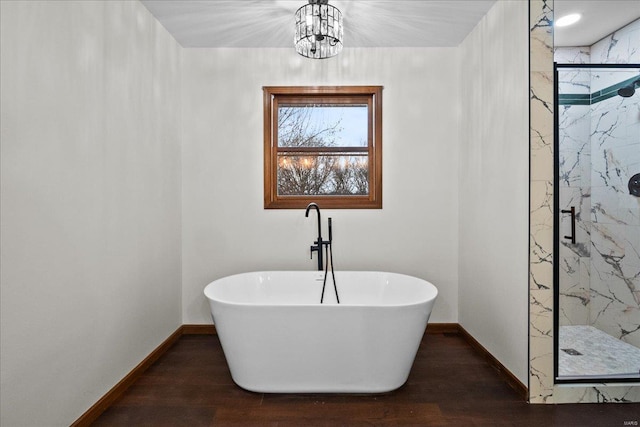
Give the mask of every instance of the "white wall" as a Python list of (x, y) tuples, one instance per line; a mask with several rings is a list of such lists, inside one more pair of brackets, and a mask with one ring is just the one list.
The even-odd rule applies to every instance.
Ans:
[(180, 250), (180, 48), (139, 2), (1, 1), (1, 11), (1, 339), (1, 425), (8, 426), (69, 425), (181, 325)]
[(489, 12), (461, 45), (462, 71), (460, 78), (462, 111), (461, 126), (459, 201), (460, 207), (459, 228), (459, 322), (471, 334), (521, 381), (526, 385), (528, 380), (528, 194), (529, 166), (528, 105), (528, 2), (500, 0)]
[(431, 322), (457, 322), (458, 178), (459, 57), (457, 48), (403, 49), (346, 49), (337, 57), (320, 61), (303, 58), (290, 49), (184, 49), (183, 54), (183, 275), (183, 322), (187, 324), (211, 323), (210, 311), (202, 291), (211, 280), (235, 273), (266, 269), (315, 269), (315, 260), (309, 260), (309, 248), (317, 233), (316, 218), (305, 218), (303, 210), (264, 210), (263, 205), (263, 132), (262, 87), (272, 85), (383, 85), (383, 210), (323, 210), (323, 225), (326, 234), (326, 219), (331, 215), (334, 223), (334, 260), (336, 269), (397, 271), (421, 277), (434, 283), (440, 291)]

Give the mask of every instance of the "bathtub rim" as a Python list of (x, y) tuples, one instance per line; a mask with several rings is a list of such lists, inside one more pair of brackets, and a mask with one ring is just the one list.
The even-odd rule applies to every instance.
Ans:
[[(208, 290), (213, 288), (213, 284), (219, 281), (241, 276), (258, 275), (272, 273), (303, 273), (324, 275), (324, 272), (312, 270), (257, 270), (233, 274), (215, 279), (206, 285), (203, 292), (210, 303), (214, 303), (223, 304), (231, 306), (278, 307), (282, 308), (289, 307), (342, 307), (342, 309), (349, 307), (364, 307), (389, 308), (408, 307), (421, 305), (435, 302), (439, 293), (437, 287), (427, 280), (407, 274), (375, 270), (339, 270), (335, 272), (336, 274), (345, 273), (363, 273), (389, 275), (407, 278), (422, 282), (429, 288), (429, 294), (426, 298), (422, 298), (406, 303), (383, 304), (351, 303), (335, 303), (331, 302), (325, 303), (275, 303), (253, 302), (244, 302), (230, 301), (226, 299), (215, 298), (211, 296)], [(327, 280), (328, 292), (332, 292), (332, 279), (328, 275)]]

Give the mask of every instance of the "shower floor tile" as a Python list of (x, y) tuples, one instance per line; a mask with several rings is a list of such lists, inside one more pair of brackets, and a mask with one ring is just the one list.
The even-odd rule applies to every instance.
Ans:
[(559, 331), (558, 372), (560, 377), (600, 376), (605, 377), (640, 377), (640, 349), (613, 337), (598, 329), (591, 326), (579, 325), (577, 326), (561, 326)]

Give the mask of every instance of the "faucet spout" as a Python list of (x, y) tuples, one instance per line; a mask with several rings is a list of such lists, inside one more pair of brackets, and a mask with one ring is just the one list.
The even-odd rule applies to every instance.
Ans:
[(323, 254), (322, 250), (324, 242), (323, 242), (321, 234), (321, 219), (320, 208), (316, 203), (312, 202), (307, 205), (305, 213), (305, 217), (309, 217), (309, 211), (313, 208), (316, 210), (317, 214), (318, 235), (317, 239), (311, 247), (311, 257), (313, 256), (313, 252), (318, 252), (318, 270), (322, 271), (324, 266), (323, 259)]
[(308, 217), (310, 209), (315, 208), (316, 212), (317, 212), (318, 236), (318, 241), (322, 241), (321, 230), (321, 218), (320, 209), (318, 205), (316, 203), (312, 202), (306, 207), (305, 217)]

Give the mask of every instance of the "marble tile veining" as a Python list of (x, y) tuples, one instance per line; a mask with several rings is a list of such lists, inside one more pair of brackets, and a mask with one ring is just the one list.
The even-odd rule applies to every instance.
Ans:
[(591, 63), (640, 63), (640, 46), (637, 42), (640, 37), (640, 18), (619, 30), (597, 42), (591, 48)]

